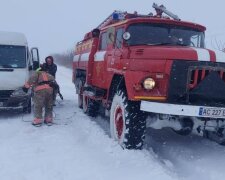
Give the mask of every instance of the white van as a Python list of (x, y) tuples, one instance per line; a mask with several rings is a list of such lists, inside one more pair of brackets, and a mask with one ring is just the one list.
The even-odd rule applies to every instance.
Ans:
[(4, 32), (0, 31), (0, 111), (11, 110), (17, 110), (29, 113), (31, 112), (31, 92), (25, 93), (23, 92), (22, 88), (25, 83), (28, 79), (33, 69), (39, 68), (39, 56), (37, 48), (33, 48), (29, 52), (28, 44), (25, 35), (21, 33), (11, 32)]

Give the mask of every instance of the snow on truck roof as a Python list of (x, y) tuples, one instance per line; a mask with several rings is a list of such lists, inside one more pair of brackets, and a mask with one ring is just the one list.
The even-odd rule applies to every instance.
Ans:
[(27, 40), (24, 34), (22, 33), (14, 32), (10, 32), (0, 31), (0, 45), (14, 45), (23, 46), (27, 46)]

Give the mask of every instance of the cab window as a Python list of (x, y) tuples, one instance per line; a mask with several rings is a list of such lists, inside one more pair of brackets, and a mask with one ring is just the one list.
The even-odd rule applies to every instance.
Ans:
[(99, 50), (106, 50), (107, 46), (107, 34), (105, 31), (103, 34), (102, 32), (100, 39), (101, 39), (100, 44)]
[(124, 32), (124, 29), (123, 28), (119, 28), (116, 32), (116, 48), (121, 48), (122, 46), (123, 39), (122, 36)]

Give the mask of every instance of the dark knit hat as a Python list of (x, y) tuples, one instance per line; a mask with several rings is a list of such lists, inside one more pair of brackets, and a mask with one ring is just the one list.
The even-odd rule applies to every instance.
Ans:
[(54, 60), (52, 56), (48, 56), (45, 58), (45, 62), (47, 62), (47, 59), (51, 59), (51, 60), (53, 64)]

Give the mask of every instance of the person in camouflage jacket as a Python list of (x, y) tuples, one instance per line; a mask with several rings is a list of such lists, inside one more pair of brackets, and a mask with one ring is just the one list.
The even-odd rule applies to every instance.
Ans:
[(45, 109), (44, 122), (45, 123), (48, 125), (52, 125), (53, 119), (52, 115), (53, 107), (53, 89), (50, 83), (55, 83), (57, 84), (54, 77), (48, 73), (44, 71), (44, 69), (39, 68), (29, 79), (26, 83), (23, 88), (24, 91), (28, 91), (28, 89), (32, 87), (33, 91), (34, 91), (34, 95), (33, 99), (34, 103), (34, 119), (32, 123), (35, 126), (41, 126), (42, 124), (42, 118), (43, 120), (42, 114), (43, 108)]

